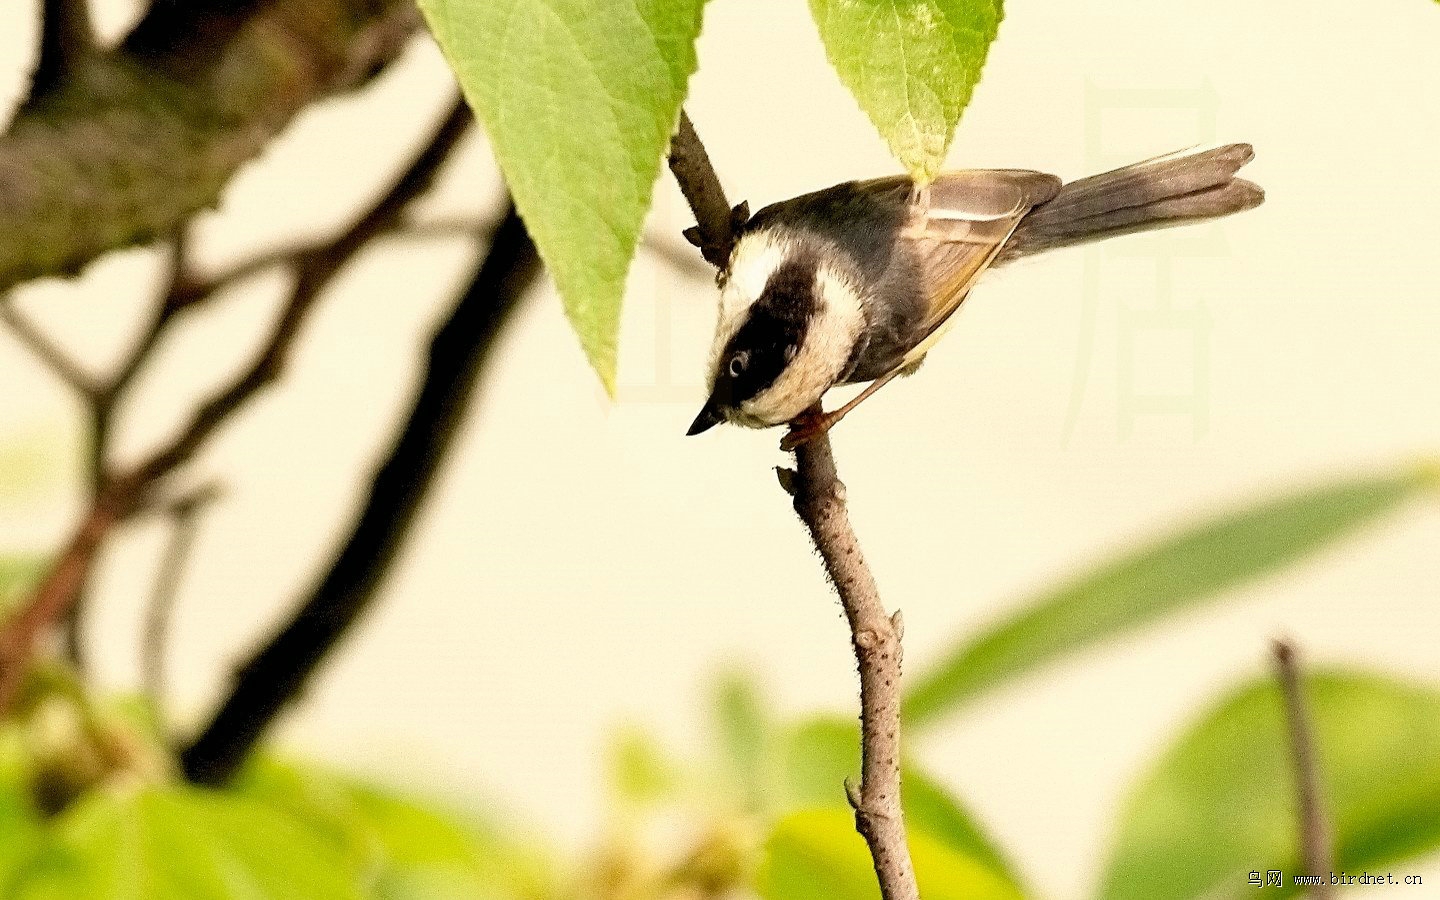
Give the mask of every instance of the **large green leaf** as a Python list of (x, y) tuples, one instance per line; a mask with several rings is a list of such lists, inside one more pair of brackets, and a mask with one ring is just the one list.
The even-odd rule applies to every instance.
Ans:
[(63, 815), (45, 848), (18, 874), (7, 896), (20, 900), (137, 900), (229, 900), (263, 897), (267, 900), (361, 900), (355, 874), (335, 847), (280, 812), (242, 798), (185, 788), (154, 788), (123, 793), (94, 792)]
[(568, 315), (591, 362), (608, 389), (613, 391), (619, 314), (627, 269), (635, 251), (665, 148), (676, 125), (688, 78), (696, 66), (694, 44), (700, 29), (703, 0), (420, 0), (420, 5), (473, 106), (481, 118), (521, 214), (561, 294)]
[(360, 882), (369, 895), (380, 900), (472, 898), (518, 898), (544, 895), (549, 871), (542, 855), (502, 835), (498, 829), (468, 822), (429, 806), (323, 770), (289, 765), (264, 757), (249, 764), (234, 785), (235, 792), (301, 822), (344, 856), (351, 870), (360, 873)]
[(1435, 471), (1418, 467), (1345, 480), (1287, 495), (1205, 521), (1108, 562), (1041, 595), (1020, 612), (947, 653), (937, 666), (914, 681), (903, 706), (906, 724), (922, 726), (995, 687), (1082, 648), (1216, 598), (1231, 589), (1315, 553), (1399, 507), (1406, 500), (1436, 485)]
[(1002, 17), (1001, 0), (810, 0), (811, 10), (832, 64), (898, 159), (917, 178), (927, 182), (940, 171), (960, 117), (970, 99)]
[[(1099, 891), (1103, 900), (1166, 900), (1172, 898), (1252, 896), (1256, 890), (1245, 883), (1248, 871), (1282, 870), (1289, 886), (1263, 891), (1266, 897), (1296, 893), (1291, 876), (1300, 873), (1295, 790), (1280, 690), (1269, 678), (1241, 689), (1207, 714), (1178, 741), (1140, 783), (1123, 810), (1116, 842)], [(1324, 797), (1336, 832), (1336, 870), (1374, 872), (1389, 864), (1440, 847), (1440, 692), (1373, 676), (1324, 672), (1304, 679), (1313, 726)]]
[[(860, 766), (859, 731), (854, 722), (818, 717), (795, 726), (785, 737), (782, 763), (785, 792), (777, 807), (785, 811), (826, 807), (849, 810), (843, 785), (847, 778), (857, 782)], [(902, 766), (903, 804), (907, 830), (917, 830), (979, 864), (1013, 886), (1019, 884), (1012, 867), (974, 819), (948, 792), (916, 765), (908, 761)]]
[[(868, 849), (856, 830), (853, 814), (841, 809), (829, 808), (798, 812), (778, 822), (765, 844), (765, 856), (757, 876), (757, 891), (766, 900), (876, 900), (880, 895)], [(928, 900), (1018, 900), (1022, 896), (1009, 880), (977, 860), (954, 849), (951, 845), (907, 823), (907, 836), (922, 897)]]

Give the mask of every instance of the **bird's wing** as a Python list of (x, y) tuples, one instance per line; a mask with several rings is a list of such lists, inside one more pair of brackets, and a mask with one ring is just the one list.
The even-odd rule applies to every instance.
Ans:
[(967, 170), (942, 174), (926, 189), (915, 192), (910, 203), (911, 220), (900, 239), (910, 243), (916, 259), (920, 260), (928, 306), (919, 344), (905, 355), (906, 364), (923, 357), (958, 308), (978, 276), (989, 266), (1022, 219), (1033, 207), (1054, 197), (1062, 182), (1055, 176), (1027, 170)]

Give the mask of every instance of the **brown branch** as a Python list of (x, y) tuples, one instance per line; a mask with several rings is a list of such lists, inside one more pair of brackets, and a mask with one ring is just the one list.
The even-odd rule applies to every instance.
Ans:
[(696, 217), (698, 225), (684, 232), (687, 239), (700, 249), (706, 261), (722, 271), (726, 266), (739, 228), (749, 217), (747, 204), (743, 202), (733, 208), (729, 204), (717, 175), (687, 113), (682, 109), (677, 130), (670, 145), (668, 161), (672, 174)]
[(94, 397), (98, 390), (96, 379), (45, 334), (15, 307), (13, 297), (2, 297), (0, 301), (0, 320), (29, 351), (82, 398), (89, 399)]
[(0, 293), (25, 280), (43, 275), (72, 274), (107, 251), (162, 239), (202, 209), (213, 207), (228, 180), (311, 102), (354, 87), (393, 58), (415, 26), (415, 9), (410, 0), (267, 0), (249, 5), (232, 36), (212, 53), (206, 45), (187, 50), (195, 65), (160, 70), (142, 53), (125, 45), (95, 57), (84, 66), (84, 77), (68, 79), (41, 104), (24, 108), (0, 140)]
[(214, 785), (228, 780), (275, 720), (298, 697), (320, 664), (369, 608), (456, 435), (480, 373), (503, 323), (540, 272), (539, 258), (512, 205), (496, 229), (487, 254), (447, 320), (439, 328), (430, 346), (427, 369), (405, 424), (391, 452), (376, 473), (364, 507), (343, 546), (290, 620), (239, 669), (232, 690), (202, 733), (181, 754), (182, 769), (192, 781)]
[(1329, 900), (1336, 895), (1327, 878), (1334, 869), (1333, 838), (1324, 805), (1313, 728), (1306, 703), (1294, 645), (1287, 640), (1276, 639), (1271, 646), (1283, 697), (1297, 796), (1302, 868), (1305, 874), (1322, 877), (1321, 883), (1309, 893), (1313, 900)]
[[(845, 784), (847, 796), (855, 812), (857, 829), (868, 844), (884, 900), (918, 900), (919, 894), (905, 834), (901, 797), (900, 754), (900, 685), (902, 621), (899, 613), (887, 615), (849, 519), (828, 436), (823, 434), (796, 448), (797, 471), (779, 470), (782, 485), (793, 495), (794, 509), (805, 524), (825, 564), (827, 575), (839, 596), (849, 624), (860, 673), (862, 762), (860, 786)], [(744, 203), (732, 211), (690, 119), (682, 111), (679, 130), (671, 142), (671, 168), (697, 219), (697, 228), (687, 234), (714, 266), (726, 265), (745, 214)]]
[(198, 406), (178, 434), (137, 468), (137, 480), (148, 484), (188, 460), (220, 426), (260, 390), (278, 378), (311, 308), (337, 273), (369, 242), (392, 225), (407, 205), (431, 186), (440, 166), (472, 125), (473, 117), (463, 99), (457, 99), (422, 151), (389, 190), (350, 227), (325, 247), (309, 252), (298, 261), (295, 285), (266, 342), (239, 376)]
[(167, 504), (164, 515), (170, 520), (171, 535), (158, 567), (150, 601), (146, 610), (140, 655), (143, 691), (159, 724), (158, 730), (162, 735), (168, 730), (166, 708), (165, 652), (169, 643), (170, 625), (185, 567), (191, 556), (197, 533), (197, 521), (201, 512), (218, 498), (221, 492), (217, 484), (210, 483)]
[(85, 519), (44, 579), (19, 612), (6, 621), (0, 633), (0, 716), (9, 711), (18, 696), (40, 637), (48, 627), (63, 615), (88, 573), (104, 537), (122, 512), (107, 498), (92, 507)]
[(0, 627), (0, 716), (13, 696), (4, 693), (5, 683), (22, 679), (35, 649), (35, 637), (72, 610), (93, 561), (97, 545), (111, 526), (141, 509), (154, 485), (192, 457), (211, 436), (263, 388), (277, 379), (308, 313), (335, 275), (376, 235), (388, 228), (409, 203), (428, 189), (441, 166), (474, 121), (463, 101), (457, 100), (424, 147), (386, 193), (334, 241), (300, 260), (295, 284), (264, 346), (231, 382), (200, 405), (174, 437), (139, 464), (118, 475), (106, 476), (85, 522), (58, 564), (52, 568), (18, 613)]
[[(154, 313), (137, 343), (122, 361), (116, 373), (89, 394), (90, 443), (88, 465), (88, 477), (92, 504), (98, 502), (109, 478), (108, 462), (115, 410), (143, 365), (150, 357), (162, 334), (173, 320), (173, 298), (177, 289), (186, 282), (188, 239), (185, 227), (170, 241), (170, 270)], [(65, 654), (77, 671), (84, 672), (87, 664), (82, 631), (90, 581), (88, 574), (80, 583), (62, 621)]]
[(887, 615), (848, 518), (844, 486), (838, 477), (828, 436), (823, 434), (795, 449), (797, 468), (793, 479), (794, 508), (807, 527), (845, 611), (860, 672), (862, 759), (860, 786), (846, 785), (848, 798), (855, 811), (857, 829), (868, 843), (884, 900), (918, 900), (919, 894), (907, 844), (901, 800), (900, 747), (900, 685), (903, 625), (900, 613)]

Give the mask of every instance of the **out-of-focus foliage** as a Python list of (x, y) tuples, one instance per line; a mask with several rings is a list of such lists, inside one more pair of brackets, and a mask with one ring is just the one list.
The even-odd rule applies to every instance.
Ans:
[[(1296, 893), (1291, 875), (1301, 873), (1295, 780), (1280, 691), (1271, 678), (1242, 687), (1200, 718), (1141, 781), (1125, 808), (1099, 894), (1105, 900), (1156, 900), (1160, 898), (1247, 896), (1255, 890), (1244, 883), (1243, 873), (1256, 869), (1282, 869), (1288, 885), (1265, 890), (1266, 897)], [(1339, 671), (1312, 675), (1303, 682), (1313, 722), (1324, 803), (1334, 824), (1336, 871), (1371, 871), (1440, 847), (1440, 692), (1375, 676)]]
[[(766, 900), (876, 900), (880, 897), (869, 852), (855, 828), (854, 814), (843, 809), (830, 808), (798, 812), (779, 821), (765, 845), (765, 859), (757, 878), (757, 892)], [(919, 827), (906, 822), (910, 848), (921, 893), (927, 900), (1018, 900), (1023, 895), (1007, 879)]]
[[(501, 831), (319, 769), (257, 759), (230, 789), (215, 792), (177, 784), (165, 767), (145, 764), (157, 749), (133, 701), (117, 712), (80, 711), (84, 727), (56, 732), (53, 696), (31, 704), (28, 715), (0, 730), (0, 896), (20, 898), (125, 898), (205, 900), (263, 897), (267, 900), (461, 900), (528, 900), (558, 896), (553, 864), (542, 852)], [(41, 801), (55, 795), (57, 782), (69, 789), (79, 770), (91, 779), (60, 815), (46, 818)]]
[(810, 0), (810, 7), (832, 65), (901, 163), (919, 180), (929, 182), (941, 169), (961, 115), (971, 98), (1003, 15), (1001, 0)]
[(360, 900), (359, 879), (344, 866), (341, 852), (310, 829), (271, 808), (237, 797), (182, 787), (119, 787), (91, 792), (51, 824), (38, 852), (11, 872), (7, 895), (22, 900), (102, 900), (143, 897), (147, 900), (201, 900), (254, 896), (283, 900)]
[(328, 842), (342, 850), (352, 870), (363, 873), (367, 897), (400, 898), (540, 897), (550, 895), (548, 862), (541, 853), (517, 841), (508, 840), (499, 829), (462, 821), (429, 807), (348, 778), (316, 769), (262, 759), (249, 766), (235, 785), (235, 792), (285, 811), (314, 830), (328, 836)]
[[(778, 808), (783, 812), (821, 807), (848, 810), (843, 784), (847, 778), (857, 783), (860, 769), (860, 736), (855, 722), (834, 718), (817, 718), (802, 722), (786, 730), (783, 743), (783, 782), (785, 790)], [(921, 832), (988, 869), (995, 877), (1013, 886), (1018, 883), (1012, 867), (967, 809), (912, 759), (902, 763), (903, 805), (908, 830)]]
[(589, 359), (607, 389), (613, 392), (622, 293), (660, 167), (696, 62), (694, 43), (700, 31), (703, 0), (421, 0), (420, 5), (481, 121), (521, 214), (561, 295), (570, 320)]
[(43, 572), (45, 560), (38, 555), (30, 554), (0, 554), (0, 616), (9, 613), (16, 602), (33, 585)]
[(905, 721), (920, 728), (989, 690), (1053, 661), (1101, 641), (1218, 599), (1228, 590), (1267, 575), (1335, 543), (1438, 484), (1434, 469), (1409, 465), (1399, 470), (1333, 482), (1231, 511), (1209, 519), (1108, 562), (1041, 594), (1018, 614), (964, 641), (911, 684), (904, 707)]
[(58, 428), (40, 427), (9, 432), (0, 444), (0, 503), (10, 506), (47, 499), (52, 491), (65, 483), (65, 468), (62, 463), (70, 453), (69, 441)]

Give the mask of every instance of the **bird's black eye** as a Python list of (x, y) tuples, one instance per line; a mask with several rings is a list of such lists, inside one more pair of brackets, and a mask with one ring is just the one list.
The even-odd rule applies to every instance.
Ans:
[(741, 352), (735, 354), (730, 360), (728, 366), (728, 371), (731, 377), (739, 377), (745, 370), (749, 361), (749, 353)]

